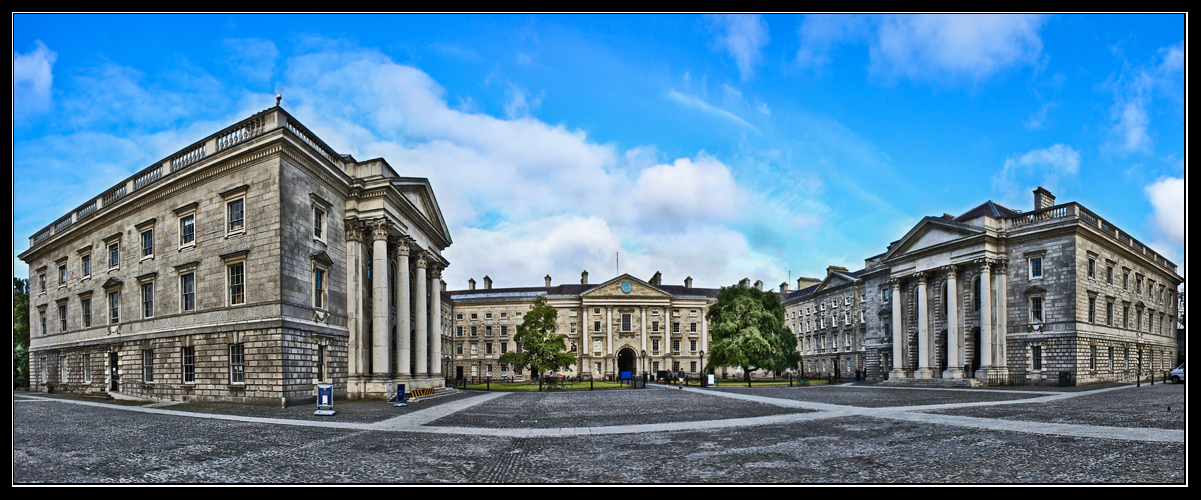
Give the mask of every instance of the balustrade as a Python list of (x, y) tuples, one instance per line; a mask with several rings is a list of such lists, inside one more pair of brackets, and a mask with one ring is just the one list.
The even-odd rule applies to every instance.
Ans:
[(159, 179), (162, 175), (162, 165), (157, 165), (153, 167), (145, 170), (136, 177), (134, 181), (134, 191), (137, 191)]

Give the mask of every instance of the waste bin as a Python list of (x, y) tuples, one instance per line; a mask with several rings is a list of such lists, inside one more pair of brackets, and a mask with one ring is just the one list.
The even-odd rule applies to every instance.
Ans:
[(1059, 387), (1066, 387), (1070, 386), (1070, 379), (1071, 371), (1059, 371)]

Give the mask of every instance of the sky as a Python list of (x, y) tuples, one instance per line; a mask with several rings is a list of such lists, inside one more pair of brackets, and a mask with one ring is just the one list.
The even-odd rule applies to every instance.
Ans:
[(547, 274), (556, 283), (577, 283), (584, 269), (595, 284), (625, 272), (647, 280), (658, 270), (666, 283), (718, 288), (748, 277), (774, 289), (801, 276), (823, 278), (829, 265), (857, 271), (926, 216), (959, 215), (989, 200), (1012, 209), (1032, 211), (1034, 189), (1042, 186), (1061, 203), (1078, 202), (1185, 269), (1184, 15), (16, 15), (13, 22), (13, 273), (27, 278), (29, 268), (15, 256), (28, 249), (30, 236), (136, 172), (205, 137), (273, 105), (281, 93), (283, 107), (338, 152), (362, 160), (382, 157), (402, 175), (429, 179), (453, 240), (443, 278), (453, 291), (489, 275), (497, 287), (541, 286)]

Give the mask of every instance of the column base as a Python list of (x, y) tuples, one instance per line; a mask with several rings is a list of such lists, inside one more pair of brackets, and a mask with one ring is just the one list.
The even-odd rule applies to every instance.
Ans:
[(930, 368), (926, 367), (922, 367), (914, 371), (913, 378), (918, 379), (929, 379), (936, 378), (934, 371)]
[(946, 370), (944, 370), (942, 376), (947, 379), (955, 379), (964, 378), (965, 373), (962, 368), (949, 368)]
[(895, 380), (908, 378), (912, 378), (911, 374), (908, 370), (900, 369), (894, 369), (889, 372), (889, 380)]

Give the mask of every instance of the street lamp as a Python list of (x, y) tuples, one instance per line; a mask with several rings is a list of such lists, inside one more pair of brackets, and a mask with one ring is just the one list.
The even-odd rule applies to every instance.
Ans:
[(706, 351), (702, 350), (699, 352), (700, 356), (700, 361), (701, 367), (700, 371), (701, 379), (701, 387), (707, 387), (707, 377), (705, 376), (704, 365), (705, 356), (705, 352)]

